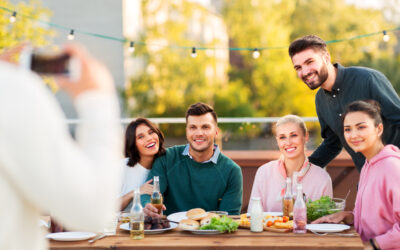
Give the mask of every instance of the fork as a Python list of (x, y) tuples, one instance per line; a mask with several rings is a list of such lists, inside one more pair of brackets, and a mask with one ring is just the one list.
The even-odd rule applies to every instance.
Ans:
[(357, 236), (357, 234), (355, 233), (330, 233), (324, 232), (326, 233), (320, 233), (312, 230), (308, 230), (315, 234), (319, 236), (324, 236), (330, 234), (341, 236), (350, 237)]
[(96, 241), (105, 237), (107, 235), (105, 234), (100, 234), (98, 235), (94, 238), (88, 241), (90, 243), (92, 243)]

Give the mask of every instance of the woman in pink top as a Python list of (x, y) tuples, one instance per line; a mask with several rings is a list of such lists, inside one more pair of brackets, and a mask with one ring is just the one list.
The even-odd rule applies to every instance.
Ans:
[[(308, 199), (316, 200), (325, 195), (332, 197), (332, 183), (329, 175), (326, 171), (319, 167), (310, 163), (305, 154), (305, 145), (309, 137), (304, 121), (300, 117), (293, 115), (288, 115), (279, 119), (276, 125), (276, 139), (281, 155), (279, 160), (272, 161), (265, 164), (258, 168), (253, 185), (251, 197), (260, 197), (264, 211), (273, 212), (282, 212), (282, 197), (285, 191), (286, 177), (291, 177), (296, 172), (298, 178), (297, 182), (303, 184), (303, 191)], [(251, 211), (251, 202), (247, 211)]]
[(347, 224), (354, 224), (355, 228), (360, 235), (363, 241), (369, 241), (374, 249), (400, 249), (400, 150), (394, 145), (384, 145), (381, 138), (383, 131), (383, 127), (379, 105), (373, 101), (357, 101), (349, 104), (343, 116), (344, 136), (348, 144), (354, 151), (362, 153), (366, 158), (365, 163), (361, 171), (355, 207), (353, 211), (345, 211), (323, 217), (312, 223), (320, 223), (325, 222), (332, 223), (338, 223), (343, 221)]

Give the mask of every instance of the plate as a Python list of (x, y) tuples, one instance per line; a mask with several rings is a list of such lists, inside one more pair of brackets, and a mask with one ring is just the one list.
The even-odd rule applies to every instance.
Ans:
[(167, 216), (167, 219), (171, 221), (179, 222), (184, 219), (187, 219), (186, 212), (187, 211), (182, 211), (184, 212), (179, 212), (171, 214)]
[(60, 232), (56, 233), (51, 233), (46, 235), (46, 238), (59, 241), (73, 241), (86, 240), (96, 236), (96, 234), (91, 232)]
[[(283, 213), (281, 212), (263, 212), (263, 215), (264, 217), (268, 215), (273, 216), (283, 216)], [(247, 216), (250, 217), (251, 215), (251, 213), (247, 213)]]
[(327, 223), (323, 224), (307, 224), (305, 228), (311, 231), (324, 233), (339, 232), (350, 229), (350, 226), (342, 224), (329, 224)]
[[(171, 230), (177, 227), (178, 225), (175, 223), (170, 222), (170, 227), (168, 228), (159, 229), (145, 230), (144, 231), (145, 234), (159, 234), (164, 232), (167, 231)], [(124, 223), (120, 225), (120, 229), (127, 230), (125, 231), (130, 231), (129, 223)]]
[(221, 232), (217, 230), (194, 230), (182, 229), (185, 231), (192, 232), (190, 233), (197, 234), (206, 235), (221, 234), (225, 232)]

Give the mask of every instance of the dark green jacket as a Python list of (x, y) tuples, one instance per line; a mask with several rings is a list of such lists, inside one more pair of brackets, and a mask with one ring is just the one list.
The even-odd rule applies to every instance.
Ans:
[(335, 64), (337, 71), (337, 76), (331, 92), (327, 91), (321, 88), (318, 91), (315, 100), (318, 118), (320, 123), (323, 141), (309, 158), (310, 162), (316, 165), (323, 167), (336, 157), (341, 152), (343, 145), (351, 156), (358, 170), (360, 171), (365, 161), (364, 156), (360, 153), (355, 153), (346, 143), (344, 137), (341, 116), (345, 109), (346, 105), (354, 101), (359, 100), (373, 99), (381, 105), (382, 116), (384, 121), (384, 130), (383, 139), (386, 144), (393, 144), (400, 147), (400, 100), (398, 95), (386, 77), (381, 73), (373, 69), (362, 67), (344, 67), (339, 64)]

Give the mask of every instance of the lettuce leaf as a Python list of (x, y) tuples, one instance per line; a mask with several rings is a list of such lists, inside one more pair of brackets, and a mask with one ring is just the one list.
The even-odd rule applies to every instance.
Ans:
[(217, 230), (221, 232), (226, 232), (230, 233), (236, 231), (239, 225), (237, 222), (226, 216), (222, 216), (221, 218), (213, 218), (211, 219), (211, 223), (200, 227), (200, 230)]

